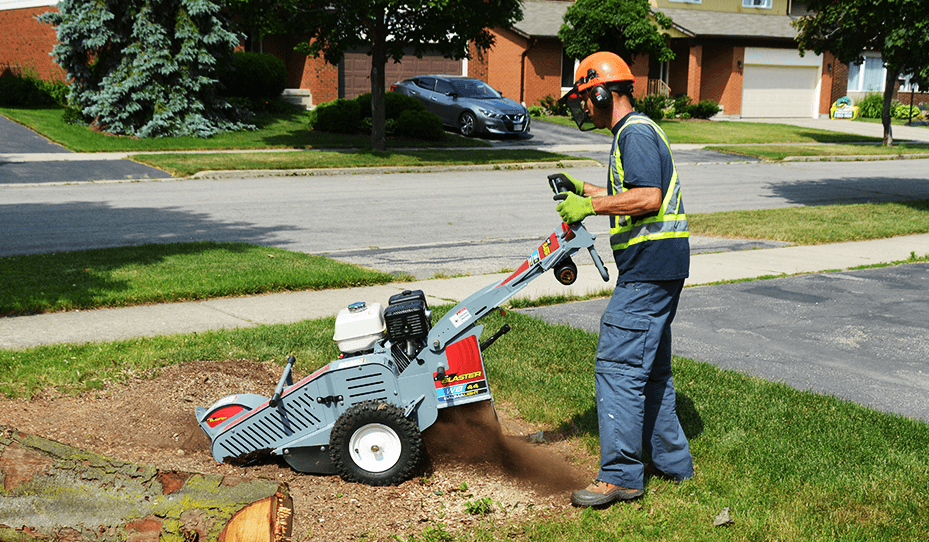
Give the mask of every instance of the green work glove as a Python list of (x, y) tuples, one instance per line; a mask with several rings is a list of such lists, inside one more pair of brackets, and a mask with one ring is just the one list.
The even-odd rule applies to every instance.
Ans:
[(595, 215), (592, 204), (591, 198), (579, 196), (573, 193), (564, 192), (556, 195), (553, 199), (561, 202), (555, 207), (564, 222), (571, 224), (579, 222), (588, 216)]
[(548, 176), (551, 188), (557, 194), (563, 192), (572, 192), (578, 195), (583, 195), (584, 191), (584, 181), (577, 180), (565, 173), (556, 173)]

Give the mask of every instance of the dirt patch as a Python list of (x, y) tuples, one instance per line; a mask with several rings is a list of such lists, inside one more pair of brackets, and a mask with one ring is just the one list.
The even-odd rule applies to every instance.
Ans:
[[(157, 375), (131, 378), (126, 382), (75, 397), (61, 397), (48, 392), (30, 400), (0, 401), (0, 424), (126, 461), (153, 465), (165, 469), (271, 479), (288, 483), (295, 502), (295, 540), (355, 540), (363, 536), (377, 539), (414, 534), (439, 526), (450, 532), (468, 530), (483, 522), (518, 524), (532, 518), (574, 514), (568, 499), (570, 490), (585, 486), (596, 469), (596, 461), (576, 441), (543, 432), (544, 442), (536, 442), (542, 428), (525, 422), (507, 405), (497, 402), (495, 415), (488, 403), (442, 410), (439, 420), (423, 434), (428, 457), (420, 474), (398, 486), (377, 488), (343, 481), (339, 476), (304, 475), (273, 459), (259, 465), (236, 467), (215, 462), (209, 452), (209, 441), (197, 424), (193, 413), (196, 406), (208, 406), (218, 399), (237, 392), (270, 395), (281, 373), (274, 363), (257, 363), (243, 359), (218, 362), (192, 362), (163, 369)], [(486, 512), (488, 499), (493, 512), (472, 514), (467, 510)]]

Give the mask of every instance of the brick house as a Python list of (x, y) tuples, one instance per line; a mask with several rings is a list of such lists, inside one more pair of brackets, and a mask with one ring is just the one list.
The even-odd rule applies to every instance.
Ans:
[[(711, 99), (721, 104), (723, 117), (814, 117), (827, 115), (832, 102), (845, 95), (857, 100), (869, 92), (882, 92), (883, 79), (879, 53), (866, 53), (863, 65), (839, 65), (831, 54), (800, 56), (795, 43), (796, 32), (789, 22), (804, 13), (802, 0), (649, 0), (653, 10), (671, 17), (674, 27), (667, 33), (676, 59), (666, 63), (654, 62), (646, 54), (627, 59), (634, 74), (637, 94), (664, 92), (673, 96), (685, 94), (695, 101)], [(547, 96), (558, 97), (573, 83), (575, 60), (567, 58), (557, 34), (571, 0), (523, 0), (524, 18), (509, 29), (492, 29), (496, 39), (494, 47), (485, 51), (471, 50), (471, 59), (455, 61), (435, 55), (405, 57), (401, 63), (387, 62), (386, 84), (415, 74), (440, 73), (470, 75), (485, 80), (508, 97), (532, 106)], [(273, 54), (284, 60), (288, 70), (288, 94), (302, 96), (306, 104), (318, 104), (340, 97), (351, 98), (369, 90), (369, 57), (363, 52), (348, 52), (339, 67), (292, 52), (298, 37), (282, 35), (266, 37), (261, 44), (248, 43), (249, 47)], [(0, 70), (7, 66), (27, 67), (42, 78), (64, 78), (64, 74), (49, 55), (56, 38), (53, 28), (35, 20), (35, 16), (56, 6), (54, 0), (0, 0)], [(896, 100), (909, 104), (911, 87), (906, 80), (897, 83)], [(912, 94), (915, 104), (929, 103), (929, 92)]]

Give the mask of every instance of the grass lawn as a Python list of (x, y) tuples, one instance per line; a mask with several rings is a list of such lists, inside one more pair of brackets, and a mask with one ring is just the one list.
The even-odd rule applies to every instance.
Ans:
[[(635, 503), (584, 511), (572, 517), (538, 517), (516, 526), (504, 518), (476, 523), (473, 531), (457, 538), (442, 530), (441, 517), (424, 526), (423, 535), (409, 540), (516, 540), (548, 541), (632, 540), (808, 541), (813, 540), (922, 540), (929, 527), (929, 425), (876, 411), (835, 398), (801, 391), (689, 359), (674, 358), (679, 415), (695, 458), (697, 477), (678, 485), (653, 478), (644, 497)], [(250, 359), (264, 361), (293, 353), (307, 372), (336, 358), (337, 350), (331, 336), (335, 318), (289, 324), (81, 345), (52, 345), (20, 351), (0, 350), (0, 394), (23, 397), (52, 386), (64, 392), (92, 389), (156, 368), (192, 360)], [(567, 326), (554, 326), (510, 311), (505, 317), (495, 313), (485, 319), (487, 331), (508, 323), (514, 329), (486, 352), (489, 380), (496, 396), (516, 406), (521, 416), (567, 438), (578, 439), (594, 454), (599, 446), (592, 377), (597, 335)], [(726, 506), (736, 524), (714, 529), (711, 521)], [(437, 318), (450, 307), (433, 307)], [(305, 533), (294, 533), (297, 541), (305, 538)]]
[[(658, 123), (672, 142), (676, 144), (726, 144), (735, 145), (740, 144), (799, 143), (880, 142), (881, 138), (870, 138), (853, 134), (847, 134), (831, 131), (806, 128), (784, 124), (723, 121), (679, 120), (663, 120)], [(544, 117), (543, 120), (567, 126), (576, 127), (575, 123), (567, 117)], [(609, 135), (610, 130), (602, 129), (595, 131)]]
[(528, 149), (508, 149), (504, 150), (484, 149), (468, 149), (454, 150), (428, 149), (379, 152), (365, 151), (321, 151), (242, 153), (172, 154), (151, 154), (129, 156), (132, 160), (164, 170), (175, 176), (189, 176), (202, 171), (217, 170), (254, 170), (273, 169), (277, 170), (331, 168), (449, 166), (475, 164), (507, 164), (519, 162), (559, 162), (563, 160), (576, 160), (576, 157)]
[(716, 146), (707, 147), (708, 149), (726, 153), (757, 157), (768, 160), (782, 160), (788, 157), (822, 157), (826, 159), (830, 157), (838, 157), (861, 156), (866, 158), (871, 157), (893, 157), (922, 155), (929, 158), (929, 144), (909, 143), (899, 143), (889, 148), (879, 144), (839, 144), (817, 145), (782, 145)]
[(197, 242), (99, 249), (66, 253), (17, 256), (0, 258), (0, 278), (4, 286), (0, 291), (0, 317), (45, 312), (208, 299), (214, 297), (238, 296), (282, 291), (339, 288), (388, 283), (404, 278), (343, 263), (324, 257), (241, 243)]
[[(567, 518), (541, 515), (517, 526), (504, 518), (476, 523), (472, 532), (455, 537), (442, 529), (441, 517), (424, 526), (422, 534), (407, 541), (486, 541), (512, 538), (531, 541), (650, 540), (788, 541), (831, 540), (922, 540), (929, 527), (929, 425), (831, 397), (798, 390), (690, 359), (674, 358), (678, 413), (694, 454), (697, 477), (678, 485), (653, 478), (642, 500), (601, 510), (585, 510)], [(5, 295), (3, 305), (58, 307), (78, 289), (91, 305), (112, 296), (130, 304), (142, 291), (159, 295), (193, 281), (191, 290), (173, 295), (192, 298), (266, 283), (288, 288), (309, 275), (325, 275), (326, 261), (263, 247), (202, 243), (191, 245), (165, 245), (0, 259)], [(292, 352), (307, 373), (339, 356), (332, 335), (334, 317), (295, 323), (98, 343), (52, 345), (19, 350), (0, 350), (0, 396), (26, 398), (51, 387), (68, 394), (96, 389), (158, 368), (194, 360), (248, 359), (257, 361), (280, 360)], [(568, 326), (554, 326), (514, 312), (492, 314), (483, 321), (489, 334), (505, 322), (514, 329), (485, 353), (490, 382), (496, 397), (515, 406), (521, 416), (567, 438), (579, 440), (593, 455), (599, 447), (592, 374), (597, 335)], [(929, 208), (929, 200), (904, 204), (804, 208), (694, 216), (695, 229), (720, 227), (725, 231), (749, 231), (753, 221), (762, 236), (766, 224), (780, 224), (775, 229), (818, 223), (796, 239), (806, 243), (898, 234), (894, 224), (913, 222)], [(873, 231), (857, 231), (839, 220), (849, 214), (878, 224)], [(711, 522), (723, 507), (729, 507), (734, 526), (714, 528)], [(352, 283), (377, 282), (391, 277), (360, 274)], [(352, 269), (336, 268), (329, 280), (337, 281)], [(437, 319), (451, 306), (432, 307)], [(929, 231), (925, 218), (916, 229)], [(334, 282), (313, 287), (339, 287)]]
[(907, 202), (839, 205), (760, 210), (734, 211), (711, 213), (687, 213), (691, 234), (708, 236), (776, 240), (808, 245), (876, 239), (923, 233), (929, 233), (929, 200), (917, 200)]
[[(370, 148), (370, 135), (352, 135), (312, 132), (307, 129), (309, 112), (296, 109), (288, 113), (269, 115), (259, 115), (251, 122), (259, 128), (255, 131), (228, 132), (209, 138), (185, 137), (174, 137), (139, 139), (126, 136), (105, 135), (91, 130), (86, 127), (62, 122), (63, 109), (55, 107), (37, 108), (0, 108), (0, 113), (74, 152), (161, 151), (186, 151), (252, 149), (317, 148)], [(488, 143), (448, 133), (443, 141), (428, 141), (398, 138), (388, 140), (388, 148), (416, 147), (469, 147), (490, 146)]]

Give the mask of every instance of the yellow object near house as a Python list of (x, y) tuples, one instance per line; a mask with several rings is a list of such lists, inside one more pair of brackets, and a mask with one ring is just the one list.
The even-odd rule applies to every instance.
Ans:
[(855, 106), (852, 106), (851, 101), (848, 97), (842, 97), (832, 104), (830, 111), (830, 119), (846, 119), (848, 120), (857, 118), (859, 111), (859, 107)]

